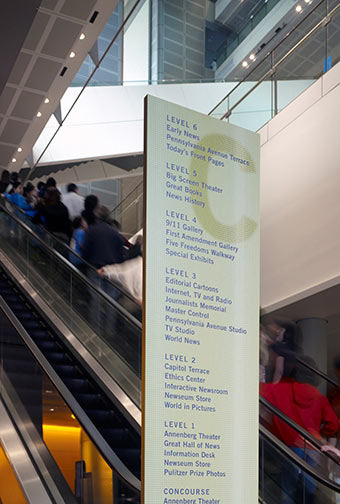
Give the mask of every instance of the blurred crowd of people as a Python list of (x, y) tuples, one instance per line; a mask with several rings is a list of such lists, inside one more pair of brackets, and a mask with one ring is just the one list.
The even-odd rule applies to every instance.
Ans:
[[(340, 387), (330, 387), (325, 380), (320, 387), (322, 374), (318, 370), (317, 365), (311, 357), (304, 355), (301, 347), (302, 335), (299, 326), (291, 320), (274, 320), (267, 325), (260, 324), (260, 394), (269, 402), (306, 431), (322, 445), (321, 451), (331, 452), (340, 458), (340, 452), (338, 444), (340, 409)], [(260, 411), (263, 424), (279, 439), (301, 458), (314, 468), (320, 468), (320, 454), (308, 441), (279, 416), (269, 413), (264, 406)], [(283, 490), (281, 503), (302, 502), (298, 496), (301, 472), (289, 461), (282, 470), (282, 486)], [(310, 504), (314, 502), (316, 491), (316, 481), (311, 477), (306, 476), (304, 480), (304, 502)], [(332, 469), (332, 478), (339, 482), (340, 472), (335, 464), (336, 469)], [(340, 359), (335, 361), (335, 369), (340, 379)]]
[[(138, 305), (142, 305), (142, 238), (138, 235), (133, 244), (126, 240), (120, 232), (120, 224), (115, 220), (111, 218), (109, 209), (101, 204), (97, 196), (92, 194), (85, 197), (80, 195), (76, 184), (72, 183), (68, 184), (66, 193), (62, 194), (57, 187), (56, 180), (52, 177), (48, 178), (46, 182), (39, 182), (36, 186), (29, 182), (24, 186), (18, 173), (3, 170), (0, 180), (0, 194), (18, 208), (35, 223), (42, 226), (60, 240), (71, 247), (75, 254), (69, 253), (69, 260), (84, 273), (86, 268), (82, 258), (95, 269), (87, 272), (95, 284), (100, 285), (100, 277), (109, 279), (120, 285), (131, 295)], [(110, 294), (114, 299), (118, 294), (112, 288)]]

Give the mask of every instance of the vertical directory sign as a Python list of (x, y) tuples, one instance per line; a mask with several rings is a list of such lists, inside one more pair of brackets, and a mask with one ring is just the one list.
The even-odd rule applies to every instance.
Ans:
[(148, 95), (145, 105), (145, 237), (143, 387), (143, 504), (254, 504), (258, 502), (258, 361), (259, 255), (259, 138), (257, 134)]

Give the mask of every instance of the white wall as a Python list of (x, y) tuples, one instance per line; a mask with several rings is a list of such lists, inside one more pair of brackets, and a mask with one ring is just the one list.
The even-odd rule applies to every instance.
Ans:
[[(143, 134), (144, 96), (150, 94), (206, 114), (234, 87), (236, 83), (207, 83), (203, 84), (186, 84), (126, 86), (87, 87), (69, 116), (44, 155), (40, 164), (53, 164), (75, 160), (84, 160), (117, 156), (139, 153), (143, 152)], [(52, 117), (43, 131), (33, 148), (34, 162), (38, 158), (56, 129), (56, 120)], [(63, 118), (80, 92), (78, 88), (69, 88), (61, 101), (62, 114)]]
[(266, 125), (261, 131), (261, 250), (261, 305), (269, 310), (282, 306), (339, 282), (340, 273), (340, 155), (339, 114), (340, 92), (340, 65), (338, 64), (314, 84)]
[[(177, 84), (152, 86), (143, 85), (137, 86), (123, 86), (89, 87), (84, 92), (76, 105), (44, 155), (40, 164), (61, 163), (74, 160), (76, 161), (125, 155), (143, 152), (143, 130), (144, 96), (150, 94), (206, 114), (238, 83)], [(261, 84), (232, 114), (230, 122), (255, 131), (272, 118), (272, 99), (271, 82), (267, 81)], [(292, 100), (314, 81), (302, 80), (300, 81), (283, 81), (278, 83), (280, 109)], [(35, 145), (33, 151), (35, 162), (58, 127), (56, 119), (52, 116)], [(79, 88), (71, 88), (64, 94), (61, 104), (63, 118), (79, 93)], [(246, 81), (232, 95), (231, 105), (247, 92), (254, 83)], [(224, 102), (216, 114), (217, 118), (227, 111)]]

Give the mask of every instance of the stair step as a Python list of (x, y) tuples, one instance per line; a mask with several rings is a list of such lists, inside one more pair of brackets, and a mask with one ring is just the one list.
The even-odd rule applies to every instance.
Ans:
[(70, 364), (70, 360), (68, 356), (65, 353), (61, 352), (47, 352), (46, 351), (45, 356), (50, 363), (66, 364)]
[(124, 449), (120, 448), (115, 450), (116, 455), (120, 458), (125, 465), (132, 471), (137, 470), (135, 471), (140, 471), (140, 466), (141, 462), (140, 457), (141, 457), (141, 453), (140, 449), (134, 448), (128, 448)]
[(105, 407), (104, 401), (100, 395), (93, 393), (78, 393), (78, 392), (74, 394), (74, 395), (77, 400), (82, 407), (87, 410), (88, 409), (102, 408)]
[(84, 393), (88, 393), (92, 392), (92, 387), (88, 381), (84, 379), (78, 378), (68, 378), (64, 380), (65, 384), (70, 391), (74, 393), (77, 392)]
[(134, 448), (135, 446), (134, 440), (132, 439), (128, 429), (124, 428), (99, 428), (99, 430), (103, 436), (109, 444), (113, 449), (118, 448), (124, 449), (127, 448)]
[(102, 426), (103, 427), (121, 427), (121, 422), (117, 415), (111, 410), (103, 409), (93, 409), (88, 412), (88, 415), (93, 422), (98, 428)]
[(63, 378), (79, 378), (80, 373), (78, 369), (73, 365), (69, 364), (55, 364), (53, 366), (55, 370), (58, 374), (60, 376)]

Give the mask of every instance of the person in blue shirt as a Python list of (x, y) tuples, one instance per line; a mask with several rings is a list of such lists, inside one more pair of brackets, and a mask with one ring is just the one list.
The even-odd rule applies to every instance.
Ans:
[[(73, 220), (72, 225), (73, 231), (71, 240), (70, 245), (71, 249), (75, 251), (79, 256), (82, 256), (82, 251), (85, 238), (85, 223), (82, 218), (79, 216)], [(78, 267), (84, 265), (83, 261), (75, 255), (71, 253), (70, 256), (70, 262)]]
[(34, 210), (32, 205), (28, 203), (23, 195), (23, 187), (22, 182), (18, 181), (13, 183), (13, 191), (11, 194), (7, 193), (5, 193), (5, 197), (12, 203), (21, 209), (26, 213), (28, 212), (32, 212)]

